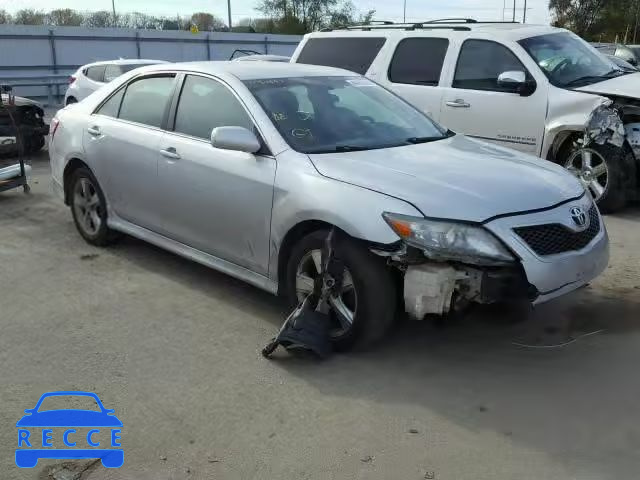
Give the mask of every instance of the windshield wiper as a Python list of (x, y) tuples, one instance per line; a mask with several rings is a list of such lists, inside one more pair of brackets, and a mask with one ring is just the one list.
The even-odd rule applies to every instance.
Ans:
[(372, 147), (361, 146), (355, 145), (338, 145), (334, 147), (320, 149), (308, 151), (307, 153), (318, 154), (326, 153), (347, 152), (362, 151), (371, 149)]
[(412, 144), (419, 144), (431, 142), (435, 141), (440, 140), (447, 137), (440, 135), (442, 136), (433, 136), (415, 137), (411, 137), (406, 139), (406, 141)]
[(591, 75), (587, 76), (579, 77), (565, 84), (565, 87), (577, 86), (581, 86), (580, 83), (586, 82), (585, 84), (591, 81), (597, 81), (614, 78), (626, 74), (624, 70), (618, 69), (612, 69), (612, 70), (602, 75)]

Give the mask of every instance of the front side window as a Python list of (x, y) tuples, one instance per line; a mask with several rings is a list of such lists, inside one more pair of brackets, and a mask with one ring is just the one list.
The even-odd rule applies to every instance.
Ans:
[(88, 67), (85, 74), (88, 78), (94, 81), (101, 82), (103, 81), (103, 76), (105, 69), (105, 65), (98, 65), (96, 66)]
[(287, 78), (249, 80), (245, 83), (272, 121), (282, 136), (293, 149), (305, 153), (343, 152), (393, 147), (438, 140), (446, 137), (447, 131), (436, 124), (425, 115), (382, 87), (362, 77), (299, 77)]
[(154, 77), (148, 77), (137, 80), (129, 84), (126, 89), (122, 103), (120, 107), (119, 118), (155, 127), (161, 127), (165, 112), (173, 91), (174, 83), (174, 76), (158, 76)]
[(365, 74), (380, 51), (386, 40), (385, 38), (363, 37), (339, 37), (337, 38), (311, 38), (305, 43), (296, 63), (300, 63), (334, 67), (349, 70), (362, 75)]
[(398, 45), (389, 68), (389, 81), (396, 83), (435, 86), (439, 85), (439, 80), (449, 43), (448, 39), (440, 38), (411, 38), (402, 40)]
[(513, 52), (503, 45), (492, 41), (482, 40), (466, 40), (462, 46), (459, 56), (452, 86), (455, 88), (475, 90), (484, 90), (502, 92), (514, 92), (508, 87), (498, 85), (498, 78), (501, 73), (512, 71), (528, 72)]
[(253, 130), (253, 124), (244, 108), (228, 88), (220, 82), (208, 78), (192, 75), (188, 75), (185, 80), (177, 107), (174, 131), (204, 139), (209, 139), (214, 128), (225, 126), (238, 126)]
[(568, 32), (563, 32), (526, 38), (517, 42), (522, 46), (538, 65), (553, 85), (563, 88), (577, 87), (591, 84), (628, 73), (622, 70), (610, 60), (596, 50), (582, 39)]

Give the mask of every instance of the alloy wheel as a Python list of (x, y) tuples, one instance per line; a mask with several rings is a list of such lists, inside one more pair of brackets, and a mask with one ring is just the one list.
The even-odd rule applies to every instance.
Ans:
[(73, 206), (78, 224), (87, 235), (93, 236), (97, 234), (102, 224), (102, 207), (98, 193), (95, 187), (89, 178), (81, 177), (75, 184), (73, 195)]
[(609, 173), (606, 161), (602, 155), (594, 149), (588, 148), (580, 148), (571, 154), (565, 164), (565, 168), (579, 179), (586, 189), (590, 191), (595, 201), (598, 201), (607, 190)]
[[(357, 307), (357, 294), (350, 271), (346, 267), (343, 272), (342, 285), (338, 289), (340, 293), (338, 296), (330, 298), (330, 315), (332, 319), (332, 328), (330, 334), (333, 338), (344, 336), (352, 329)], [(318, 282), (321, 281), (322, 259), (322, 253), (320, 249), (308, 251), (301, 259), (296, 270), (296, 293), (299, 303), (303, 300), (311, 293)]]

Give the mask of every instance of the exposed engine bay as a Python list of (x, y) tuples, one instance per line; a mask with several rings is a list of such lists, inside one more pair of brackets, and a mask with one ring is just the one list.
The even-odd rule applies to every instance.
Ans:
[(2, 94), (0, 113), (0, 154), (16, 154), (19, 147), (19, 139), (23, 139), (24, 153), (32, 153), (41, 149), (45, 143), (45, 138), (49, 131), (49, 127), (44, 121), (44, 110), (38, 103), (25, 98), (10, 95), (10, 91)]

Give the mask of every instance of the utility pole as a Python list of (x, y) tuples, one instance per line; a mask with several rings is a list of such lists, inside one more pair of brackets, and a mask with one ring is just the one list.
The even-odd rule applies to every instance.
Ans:
[(527, 0), (524, 0), (523, 20), (523, 24), (526, 23), (527, 7)]
[(112, 0), (112, 4), (113, 18), (113, 22), (115, 28), (117, 21), (115, 5), (115, 0)]
[(404, 4), (403, 17), (403, 23), (406, 23), (406, 14), (407, 0), (404, 0)]
[(232, 21), (231, 4), (231, 0), (228, 0), (228, 23), (229, 31), (231, 31), (232, 27)]
[(637, 1), (636, 15), (635, 22), (634, 32), (633, 39), (633, 44), (636, 44), (636, 37), (638, 26), (638, 18), (640, 7), (640, 1)]
[(516, 0), (513, 0), (513, 16), (512, 20), (515, 24), (516, 16)]

